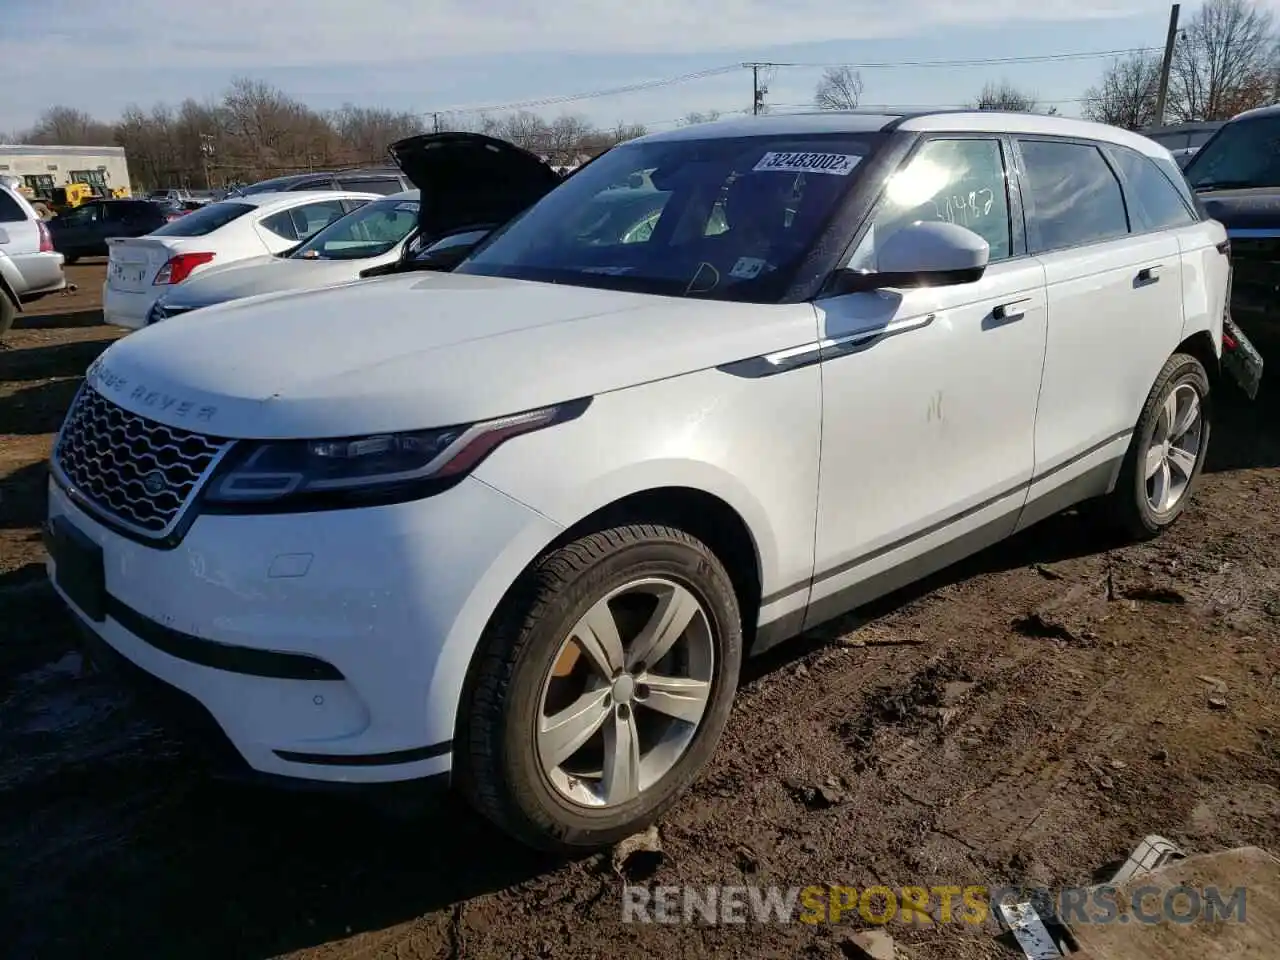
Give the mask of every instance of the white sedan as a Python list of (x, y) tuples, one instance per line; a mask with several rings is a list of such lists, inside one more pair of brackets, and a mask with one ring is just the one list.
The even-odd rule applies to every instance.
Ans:
[(265, 193), (229, 199), (205, 206), (142, 237), (109, 239), (109, 258), (103, 298), (105, 322), (134, 330), (145, 326), (150, 310), (158, 298), (202, 269), (266, 255), (281, 255), (291, 250), (334, 221), (380, 196), (372, 193), (341, 191), (313, 191), (309, 192)]

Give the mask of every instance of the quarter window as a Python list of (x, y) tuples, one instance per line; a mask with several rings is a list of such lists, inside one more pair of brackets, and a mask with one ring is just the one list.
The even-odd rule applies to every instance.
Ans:
[(1019, 142), (1029, 189), (1028, 246), (1033, 254), (1105, 241), (1127, 235), (1129, 227), (1124, 200), (1119, 181), (1096, 146), (1071, 142), (1023, 140)]
[(983, 237), (988, 243), (992, 263), (1011, 257), (1012, 240), (1006, 174), (1001, 144), (995, 139), (930, 140), (920, 148), (907, 165), (891, 177), (865, 236), (849, 265), (855, 270), (876, 270), (875, 246), (904, 226), (921, 221), (948, 222), (966, 227)]
[(1113, 155), (1124, 179), (1135, 229), (1156, 230), (1187, 225), (1196, 221), (1177, 190), (1166, 175), (1151, 159), (1125, 148), (1115, 148)]

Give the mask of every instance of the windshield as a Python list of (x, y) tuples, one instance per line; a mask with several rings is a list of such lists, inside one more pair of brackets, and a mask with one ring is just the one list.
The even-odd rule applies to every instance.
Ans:
[(392, 200), (388, 199), (370, 203), (327, 226), (290, 255), (296, 259), (349, 260), (379, 256), (388, 252), (401, 242), (418, 223), (419, 201), (408, 199)]
[(780, 298), (854, 181), (857, 166), (879, 140), (879, 135), (826, 134), (794, 137), (752, 137), (644, 142), (618, 147), (583, 168), (498, 233), (455, 271), (460, 273), (631, 290), (658, 294), (768, 303)]
[(256, 206), (249, 204), (225, 201), (207, 205), (184, 215), (179, 218), (152, 232), (152, 236), (194, 237), (204, 236), (242, 216), (254, 210)]
[(1206, 145), (1197, 152), (1186, 166), (1185, 174), (1194, 189), (1201, 190), (1267, 187), (1280, 187), (1280, 115), (1230, 122)]

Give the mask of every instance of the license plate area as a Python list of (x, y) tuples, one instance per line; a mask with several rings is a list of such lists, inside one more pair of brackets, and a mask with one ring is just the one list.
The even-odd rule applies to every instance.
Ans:
[(114, 264), (112, 269), (109, 281), (111, 286), (118, 289), (138, 287), (143, 283), (147, 267), (128, 264)]
[(106, 596), (103, 552), (100, 546), (64, 518), (58, 517), (51, 521), (45, 532), (46, 547), (54, 561), (56, 584), (85, 615), (95, 622), (102, 622), (106, 617)]
[(1262, 377), (1264, 362), (1262, 356), (1254, 345), (1233, 321), (1229, 315), (1224, 321), (1224, 332), (1234, 340), (1236, 345), (1232, 350), (1224, 347), (1222, 360), (1224, 368), (1251, 399), (1256, 399)]

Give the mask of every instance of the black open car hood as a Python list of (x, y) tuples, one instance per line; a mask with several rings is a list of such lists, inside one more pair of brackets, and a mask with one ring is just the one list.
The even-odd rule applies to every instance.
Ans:
[(562, 177), (535, 155), (506, 141), (475, 133), (451, 132), (412, 136), (390, 145), (389, 152), (408, 179), (420, 190), (419, 233), (428, 240), (465, 228), (486, 225), (501, 225), (523, 211), (560, 183)]

